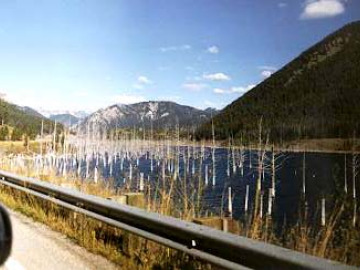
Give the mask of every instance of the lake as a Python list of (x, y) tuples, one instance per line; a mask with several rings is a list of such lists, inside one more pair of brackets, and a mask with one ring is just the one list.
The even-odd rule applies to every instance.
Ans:
[[(177, 147), (164, 147), (155, 149), (152, 154), (148, 151), (117, 151), (110, 154), (105, 151), (103, 155), (99, 154), (93, 154), (87, 157), (88, 163), (87, 167), (85, 159), (81, 161), (81, 171), (84, 178), (86, 174), (86, 166), (91, 173), (97, 164), (99, 172), (106, 181), (111, 177), (115, 179), (116, 187), (128, 186), (132, 191), (142, 189), (141, 176), (144, 180), (144, 185), (150, 185), (152, 190), (170, 183), (169, 176), (175, 179), (174, 190), (172, 194), (179, 203), (179, 210), (184, 205), (180, 202), (185, 195), (188, 199), (188, 204), (196, 208), (202, 216), (217, 215), (229, 215), (229, 187), (231, 187), (232, 209), (232, 216), (236, 219), (243, 218), (246, 213), (245, 209), (246, 191), (248, 185), (248, 212), (251, 212), (256, 186), (256, 180), (259, 176), (258, 155), (257, 150), (245, 150), (235, 149), (233, 154), (232, 149), (222, 148), (198, 147), (181, 146)], [(352, 196), (353, 190), (353, 163), (357, 164), (357, 156), (354, 163), (352, 154), (325, 153), (306, 153), (283, 152), (274, 154), (275, 164), (275, 196), (271, 200), (271, 215), (278, 222), (286, 221), (292, 223), (297, 220), (299, 207), (304, 206), (306, 201), (309, 217), (316, 222), (320, 219), (320, 211), (321, 199), (325, 197), (326, 211), (330, 211), (333, 207), (336, 200), (343, 199), (346, 174), (347, 193)], [(263, 164), (264, 168), (261, 172), (261, 183), (264, 217), (269, 211), (268, 204), (273, 172), (272, 165), (272, 152), (265, 152)], [(360, 191), (358, 183), (355, 189), (358, 195)], [(161, 177), (165, 171), (166, 181)], [(215, 166), (213, 166), (213, 154), (215, 158)], [(345, 154), (346, 156), (346, 172), (345, 171)], [(355, 164), (355, 172), (359, 169)], [(305, 180), (305, 195), (304, 192), (304, 178)], [(197, 209), (199, 204), (201, 208)]]

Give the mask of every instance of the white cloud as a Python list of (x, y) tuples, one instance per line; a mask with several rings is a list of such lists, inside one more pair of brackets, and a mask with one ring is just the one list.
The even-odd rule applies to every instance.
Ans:
[(137, 82), (132, 85), (133, 88), (137, 90), (142, 90), (146, 87), (143, 86), (153, 84), (153, 82), (145, 76), (142, 75), (137, 78)]
[(183, 44), (185, 45), (176, 46), (162, 47), (160, 49), (161, 52), (178, 51), (183, 51), (190, 50), (191, 48), (191, 46), (187, 44)]
[(145, 76), (139, 76), (137, 79), (138, 83), (143, 84), (152, 84), (152, 81), (150, 80)]
[(214, 54), (218, 54), (219, 52), (219, 48), (216, 46), (210, 46), (207, 50), (209, 53)]
[(204, 79), (214, 81), (229, 81), (231, 78), (227, 75), (223, 73), (214, 73), (212, 74), (204, 74), (203, 77)]
[(263, 66), (258, 66), (258, 67), (261, 71), (261, 75), (265, 78), (267, 78), (271, 76), (277, 69), (276, 67), (268, 65), (261, 65)]
[(273, 71), (269, 70), (263, 70), (261, 73), (262, 76), (266, 78), (270, 77), (273, 73)]
[(217, 94), (223, 94), (228, 93), (228, 91), (220, 88), (217, 88), (213, 89), (213, 92)]
[(181, 86), (184, 88), (191, 91), (200, 91), (207, 87), (207, 85), (202, 83), (185, 83)]
[(131, 104), (146, 101), (145, 97), (139, 95), (125, 94), (121, 94), (112, 97), (112, 103), (114, 102), (122, 104)]
[(329, 17), (333, 17), (341, 14), (345, 12), (345, 7), (344, 2), (345, 4), (346, 0), (307, 0), (304, 5), (304, 9), (301, 15), (300, 14), (300, 19), (316, 19)]
[(236, 93), (239, 94), (243, 94), (247, 92), (251, 89), (257, 85), (251, 84), (250, 85), (243, 87), (244, 86), (232, 87), (230, 89), (214, 88), (213, 91), (214, 93), (219, 94), (232, 94)]
[(287, 7), (287, 3), (283, 2), (279, 2), (281, 3), (278, 3), (278, 7), (280, 8), (284, 8)]

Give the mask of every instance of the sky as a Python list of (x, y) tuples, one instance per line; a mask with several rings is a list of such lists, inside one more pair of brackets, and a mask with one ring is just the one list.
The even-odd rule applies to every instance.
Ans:
[(0, 0), (0, 92), (2, 97), (16, 104), (44, 110), (84, 110), (90, 112), (118, 103), (126, 104), (150, 100), (166, 100), (200, 108), (213, 107), (221, 109), (267, 78), (306, 49), (337, 29), (352, 21), (360, 20), (360, 0), (151, 0), (37, 0)]

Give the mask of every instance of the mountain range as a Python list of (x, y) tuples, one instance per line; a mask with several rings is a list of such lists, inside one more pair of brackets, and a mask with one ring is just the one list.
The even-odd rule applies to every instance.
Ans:
[(44, 118), (47, 118), (51, 120), (69, 127), (79, 123), (80, 121), (89, 115), (89, 113), (82, 111), (59, 110), (46, 110), (41, 108), (38, 110), (28, 107), (24, 107), (18, 106), (19, 109), (22, 110), (28, 114)]
[(60, 115), (71, 115), (79, 119), (82, 119), (88, 116), (90, 113), (87, 112), (83, 110), (48, 110), (40, 108), (38, 111), (40, 114), (48, 118), (51, 118), (51, 116)]
[(85, 118), (76, 128), (84, 133), (87, 129), (88, 126), (91, 131), (95, 128), (101, 129), (122, 128), (131, 128), (135, 127), (142, 128), (151, 128), (151, 125), (155, 130), (164, 129), (176, 128), (177, 123), (182, 130), (189, 129), (194, 131), (196, 127), (210, 119), (212, 115), (216, 113), (216, 109), (211, 109), (201, 110), (188, 106), (181, 105), (173, 102), (163, 101), (147, 101), (128, 105), (120, 104), (116, 104), (106, 108), (99, 110)]
[[(263, 132), (273, 141), (288, 140), (306, 138), (348, 138), (360, 132), (360, 37), (360, 21), (347, 25), (330, 35), (301, 54), (270, 77), (230, 104), (214, 117), (213, 122), (217, 139), (225, 139), (232, 136), (253, 141), (258, 137), (260, 123)], [(208, 121), (197, 130), (196, 138), (212, 138), (212, 122)]]
[(59, 123), (61, 123), (65, 126), (70, 127), (75, 125), (79, 123), (83, 118), (78, 117), (68, 113), (63, 113), (65, 114), (51, 114), (48, 118)]

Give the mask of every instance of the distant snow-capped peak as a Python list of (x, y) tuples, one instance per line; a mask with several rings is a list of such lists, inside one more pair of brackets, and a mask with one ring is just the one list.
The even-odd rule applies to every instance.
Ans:
[(40, 108), (40, 109), (36, 110), (41, 114), (44, 115), (44, 116), (49, 118), (51, 115), (68, 114), (72, 115), (78, 118), (82, 119), (90, 115), (90, 113), (85, 111), (81, 111), (63, 110), (48, 110)]

